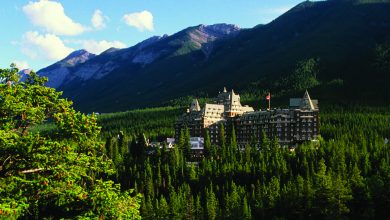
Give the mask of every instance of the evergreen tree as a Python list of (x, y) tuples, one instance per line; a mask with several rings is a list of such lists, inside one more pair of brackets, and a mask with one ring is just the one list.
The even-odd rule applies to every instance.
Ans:
[(236, 133), (235, 128), (236, 127), (232, 126), (231, 136), (230, 145), (233, 149), (236, 149), (237, 147)]
[(250, 206), (248, 204), (246, 197), (244, 197), (242, 208), (242, 216), (241, 214), (242, 218), (240, 218), (244, 220), (248, 220), (252, 219)]
[(213, 220), (217, 218), (218, 210), (218, 201), (213, 191), (212, 187), (210, 187), (206, 192), (206, 201), (207, 217), (208, 219)]
[(162, 196), (160, 197), (158, 213), (158, 218), (156, 219), (159, 219), (164, 220), (169, 218), (169, 207), (167, 202), (164, 196)]
[(185, 140), (183, 144), (183, 152), (186, 158), (189, 159), (190, 159), (191, 155), (191, 148), (190, 137), (190, 133), (188, 128), (185, 129), (185, 134), (184, 136)]
[(219, 126), (218, 141), (219, 141), (218, 145), (219, 145), (221, 149), (225, 149), (226, 145), (226, 141), (225, 128), (223, 123), (218, 124), (221, 126)]
[(211, 141), (208, 129), (205, 129), (204, 134), (205, 132), (204, 139), (204, 155), (206, 158), (210, 158), (211, 154)]
[(320, 159), (318, 166), (318, 170), (315, 176), (315, 198), (314, 202), (315, 208), (316, 215), (329, 216), (334, 212), (331, 201), (334, 200), (333, 195), (334, 197), (332, 190), (332, 182), (331, 178), (326, 172), (327, 167), (326, 167), (324, 159)]
[(230, 219), (237, 219), (241, 217), (242, 217), (241, 214), (243, 212), (240, 212), (242, 198), (239, 196), (237, 188), (234, 182), (232, 182), (231, 187), (231, 193), (226, 195), (225, 198), (225, 203), (226, 207), (225, 218)]
[(199, 220), (204, 219), (204, 215), (203, 208), (201, 201), (200, 195), (198, 195), (196, 196), (195, 209), (195, 214), (194, 218)]

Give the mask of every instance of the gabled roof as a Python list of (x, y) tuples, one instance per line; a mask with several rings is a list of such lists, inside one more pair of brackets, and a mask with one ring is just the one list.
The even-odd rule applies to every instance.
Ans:
[(313, 100), (311, 99), (309, 94), (307, 90), (306, 90), (304, 94), (303, 98), (290, 98), (290, 108), (298, 108), (303, 109), (314, 110), (318, 109), (318, 100)]
[(300, 108), (305, 109), (307, 109), (314, 110), (315, 108), (313, 104), (309, 94), (307, 90), (306, 90), (304, 95), (302, 99), (300, 104)]

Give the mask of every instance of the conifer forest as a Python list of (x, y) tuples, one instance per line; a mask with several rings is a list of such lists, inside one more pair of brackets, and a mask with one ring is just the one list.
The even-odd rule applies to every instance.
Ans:
[(102, 127), (102, 135), (105, 139), (107, 153), (116, 166), (116, 173), (113, 179), (125, 188), (134, 188), (136, 192), (142, 194), (141, 214), (144, 219), (320, 219), (389, 219), (390, 197), (390, 148), (387, 140), (390, 133), (390, 117), (388, 108), (369, 108), (344, 109), (332, 106), (324, 109), (321, 113), (321, 137), (318, 142), (307, 143), (297, 147), (293, 151), (279, 146), (277, 141), (268, 138), (263, 134), (258, 148), (255, 144), (249, 144), (243, 149), (237, 148), (234, 132), (228, 137), (221, 127), (219, 139), (220, 146), (211, 145), (209, 135), (205, 132), (205, 157), (195, 160), (189, 156), (189, 137), (188, 130), (182, 130), (176, 147), (168, 150), (166, 144), (162, 148), (146, 146), (147, 139), (162, 140), (162, 136), (173, 136), (174, 115), (180, 114), (184, 109), (170, 107), (140, 110), (121, 113), (103, 115), (99, 117)]
[(0, 2), (0, 23), (3, 28), (0, 40), (0, 220), (50, 220), (54, 219), (105, 220), (180, 220), (267, 220), (304, 219), (321, 220), (390, 219), (390, 0), (324, 0), (240, 1), (208, 0), (186, 1), (100, 1), (21, 0)]

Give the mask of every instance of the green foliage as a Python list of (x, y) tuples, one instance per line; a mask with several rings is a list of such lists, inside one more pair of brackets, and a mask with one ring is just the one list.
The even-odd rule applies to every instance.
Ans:
[(311, 88), (318, 85), (319, 81), (317, 80), (317, 76), (319, 72), (319, 59), (309, 58), (311, 59), (304, 60), (298, 63), (296, 69), (292, 75), (289, 80), (293, 89), (299, 91)]
[[(0, 219), (15, 218), (78, 218), (82, 219), (91, 218), (128, 218), (139, 219), (139, 206), (140, 196), (130, 197), (130, 191), (121, 192), (120, 186), (106, 178), (116, 172), (111, 161), (104, 152), (104, 144), (98, 140), (100, 129), (97, 124), (95, 115), (87, 116), (74, 110), (71, 106), (71, 102), (60, 98), (61, 93), (42, 85), (47, 79), (38, 77), (33, 71), (25, 82), (19, 82), (18, 71), (12, 64), (10, 69), (0, 69), (0, 75), (3, 80), (0, 84)], [(50, 132), (41, 132), (35, 128), (48, 122), (52, 122)]]
[[(384, 143), (384, 137), (389, 138), (390, 130), (389, 107), (358, 107), (322, 106), (321, 117), (321, 137), (318, 142), (302, 144), (293, 151), (279, 147), (275, 139), (269, 139), (263, 132), (260, 138), (260, 146), (250, 142), (244, 149), (238, 149), (235, 142), (234, 131), (225, 133), (220, 130), (219, 146), (211, 146), (205, 130), (206, 156), (197, 162), (190, 162), (184, 150), (188, 136), (184, 130), (175, 149), (153, 150), (144, 146), (144, 154), (126, 153), (122, 164), (124, 172), (118, 173), (118, 180), (127, 188), (134, 188), (144, 195), (143, 208), (142, 217), (149, 219), (162, 215), (169, 219), (255, 219), (286, 218), (301, 219), (310, 216), (314, 219), (355, 219), (363, 217), (370, 219), (388, 219), (390, 191), (389, 145)], [(173, 117), (169, 111), (166, 116), (157, 108), (142, 111), (157, 112), (162, 117)], [(169, 208), (161, 209), (163, 202), (161, 198), (165, 199)], [(120, 142), (115, 137), (106, 147)], [(161, 124), (162, 128), (173, 125)], [(127, 135), (131, 136), (135, 134), (125, 134), (125, 140)]]
[(154, 108), (135, 110), (125, 112), (102, 114), (98, 117), (98, 123), (102, 125), (102, 137), (108, 137), (113, 136), (119, 134), (121, 131), (128, 136), (132, 137), (136, 136), (141, 133), (143, 133), (148, 137), (152, 139), (158, 139), (162, 137), (173, 136), (174, 134), (174, 125), (177, 115), (184, 111), (179, 107), (161, 107), (159, 108)]
[(388, 72), (390, 71), (390, 43), (386, 44), (380, 44), (376, 46), (375, 51), (375, 59), (374, 64), (378, 70), (389, 73)]

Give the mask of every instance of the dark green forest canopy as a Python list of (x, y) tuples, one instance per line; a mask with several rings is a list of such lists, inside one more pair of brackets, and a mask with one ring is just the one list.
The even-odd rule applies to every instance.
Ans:
[(260, 149), (249, 145), (243, 150), (238, 150), (233, 137), (221, 136), (221, 142), (226, 143), (224, 147), (213, 146), (205, 140), (206, 156), (198, 163), (192, 163), (186, 152), (186, 141), (189, 137), (183, 132), (175, 149), (166, 150), (166, 146), (156, 149), (146, 146), (145, 139), (149, 138), (161, 141), (174, 133), (173, 123), (178, 115), (186, 110), (183, 108), (165, 107), (154, 109), (146, 109), (116, 114), (102, 115), (99, 119), (104, 130), (116, 131), (120, 133), (107, 132), (103, 135), (106, 141), (107, 154), (113, 159), (117, 169), (116, 181), (120, 182), (124, 188), (133, 188), (144, 195), (141, 209), (143, 219), (175, 219), (179, 218), (210, 219), (237, 219), (306, 218), (310, 216), (316, 219), (340, 218), (353, 219), (359, 218), (378, 219), (389, 218), (388, 210), (390, 206), (390, 149), (386, 139), (390, 139), (390, 106), (333, 106), (321, 105), (321, 139), (317, 142), (304, 144), (291, 151), (279, 147), (276, 140), (270, 140), (263, 136)]
[[(143, 195), (141, 202), (141, 216), (146, 219), (175, 219), (179, 218), (210, 219), (238, 219), (299, 218), (354, 218), (384, 219), (389, 218), (390, 199), (390, 150), (386, 139), (390, 138), (390, 108), (386, 106), (335, 106), (321, 105), (321, 139), (317, 142), (303, 144), (292, 151), (279, 147), (276, 140), (270, 140), (263, 134), (260, 149), (249, 143), (242, 151), (237, 148), (234, 136), (219, 135), (222, 146), (212, 146), (206, 137), (205, 147), (207, 151), (204, 158), (197, 163), (192, 163), (188, 153), (188, 132), (183, 132), (176, 147), (168, 151), (166, 147), (153, 149), (146, 145), (146, 139), (161, 141), (166, 137), (173, 136), (175, 118), (186, 110), (182, 107), (163, 107), (100, 115), (97, 119), (94, 115), (86, 116), (72, 109), (69, 102), (60, 98), (54, 90), (41, 86), (42, 80), (34, 75), (25, 83), (17, 83), (12, 69), (2, 70), (1, 99), (1, 158), (2, 164), (0, 172), (1, 214), (7, 216), (64, 217), (68, 218), (100, 216), (116, 217), (123, 216), (137, 216), (137, 200), (125, 190), (134, 188), (136, 192)], [(97, 123), (102, 127), (101, 135)], [(33, 94), (34, 99), (28, 98)], [(6, 159), (11, 155), (12, 160)]]
[[(176, 147), (168, 151), (164, 148), (153, 149), (146, 145), (147, 139), (160, 141), (173, 136), (176, 117), (184, 112), (190, 98), (181, 98), (169, 103), (173, 106), (116, 113), (86, 116), (72, 109), (70, 102), (60, 98), (60, 94), (49, 88), (42, 86), (44, 80), (33, 73), (26, 82), (18, 82), (15, 68), (1, 70), (0, 95), (0, 165), (0, 216), (27, 217), (57, 217), (74, 218), (105, 216), (115, 218), (132, 216), (138, 217), (138, 197), (132, 197), (127, 190), (134, 188), (136, 193), (142, 194), (141, 214), (144, 219), (175, 219), (179, 218), (234, 219), (301, 218), (350, 218), (388, 219), (390, 204), (390, 155), (389, 144), (386, 140), (390, 139), (390, 111), (388, 93), (378, 91), (387, 91), (383, 85), (388, 78), (389, 66), (389, 44), (381, 44), (376, 47), (370, 61), (374, 78), (372, 82), (378, 82), (374, 93), (370, 93), (372, 88), (364, 87), (364, 76), (355, 80), (360, 82), (341, 89), (346, 84), (341, 78), (326, 83), (316, 76), (321, 73), (321, 59), (311, 58), (297, 62), (292, 75), (275, 80), (273, 85), (264, 90), (260, 81), (243, 89), (242, 102), (257, 107), (262, 107), (267, 90), (273, 89), (273, 106), (284, 106), (288, 99), (302, 93), (301, 89), (311, 88), (313, 96), (317, 98), (329, 93), (335, 100), (329, 103), (321, 102), (320, 110), (322, 138), (317, 142), (304, 144), (291, 151), (279, 147), (276, 140), (270, 140), (262, 136), (260, 149), (251, 143), (242, 150), (237, 149), (234, 137), (220, 135), (220, 142), (224, 146), (213, 146), (206, 141), (206, 156), (198, 163), (192, 163), (188, 153), (188, 132), (183, 132)], [(352, 95), (340, 92), (351, 86), (367, 92), (367, 96), (359, 96), (351, 100), (345, 99)], [(373, 94), (382, 94), (373, 101), (366, 98)]]

